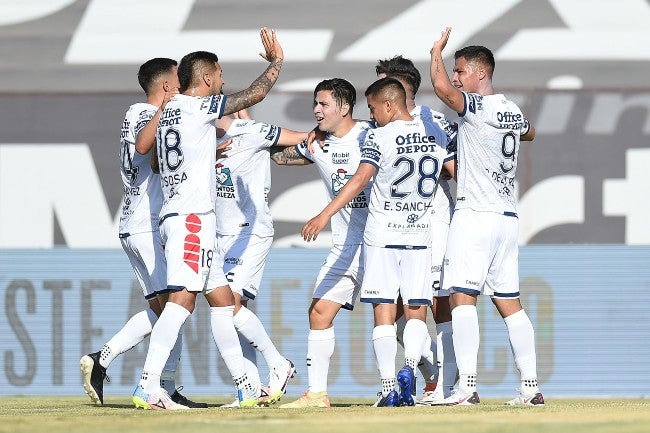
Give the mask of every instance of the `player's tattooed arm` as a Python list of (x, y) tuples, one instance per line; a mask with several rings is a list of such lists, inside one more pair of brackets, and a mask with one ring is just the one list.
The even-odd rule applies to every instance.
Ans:
[(261, 31), (261, 39), (266, 52), (259, 54), (270, 63), (265, 72), (256, 79), (247, 89), (228, 96), (226, 100), (224, 111), (224, 116), (247, 108), (261, 101), (266, 96), (277, 80), (283, 63), (283, 51), (281, 46), (277, 40), (276, 35), (274, 30), (263, 28)]
[(281, 165), (307, 165), (312, 163), (312, 162), (298, 153), (296, 146), (288, 147), (272, 146), (270, 150), (270, 154), (271, 158), (276, 164)]

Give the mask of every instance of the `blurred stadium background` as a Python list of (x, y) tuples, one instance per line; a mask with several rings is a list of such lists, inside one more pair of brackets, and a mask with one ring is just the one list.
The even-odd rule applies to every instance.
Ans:
[[(223, 67), (226, 94), (244, 88), (264, 69), (258, 33), (261, 26), (275, 27), (285, 50), (285, 65), (273, 93), (250, 111), (255, 119), (297, 129), (312, 128), (311, 90), (322, 78), (341, 77), (350, 80), (359, 92), (356, 117), (368, 117), (363, 91), (374, 79), (375, 61), (401, 54), (416, 61), (424, 79), (416, 101), (442, 110), (428, 79), (429, 48), (445, 25), (453, 26), (447, 65), (454, 50), (470, 43), (489, 46), (496, 56), (495, 86), (520, 104), (537, 128), (537, 140), (521, 146), (518, 179), (521, 225), (521, 275), (523, 298), (536, 325), (541, 385), (548, 396), (647, 396), (650, 392), (650, 319), (645, 311), (650, 303), (650, 64), (650, 2), (646, 0), (515, 0), (450, 2), (438, 0), (300, 2), (288, 0), (8, 0), (0, 1), (0, 289), (0, 395), (76, 394), (81, 391), (77, 361), (81, 355), (96, 349), (143, 305), (139, 289), (117, 240), (115, 218), (122, 195), (117, 162), (119, 130), (127, 106), (144, 98), (135, 78), (138, 66), (151, 56), (179, 57), (201, 48), (218, 53)], [(302, 224), (319, 210), (326, 199), (314, 168), (273, 168), (273, 187), (269, 199), (276, 223), (276, 241), (255, 308), (275, 340), (303, 372), (288, 390), (295, 395), (305, 388), (306, 313), (314, 278), (330, 244), (327, 235), (311, 250), (296, 236)], [(332, 371), (332, 394), (371, 397), (379, 386), (369, 339), (371, 309), (360, 304), (354, 312), (337, 318), (337, 358)], [(212, 343), (206, 309), (200, 308), (187, 326), (181, 381), (191, 393), (229, 394), (231, 385)], [(510, 395), (518, 383), (504, 328), (489, 305), (482, 305), (481, 396)], [(105, 393), (130, 394), (146, 352), (145, 345), (118, 359), (110, 368), (113, 378)]]

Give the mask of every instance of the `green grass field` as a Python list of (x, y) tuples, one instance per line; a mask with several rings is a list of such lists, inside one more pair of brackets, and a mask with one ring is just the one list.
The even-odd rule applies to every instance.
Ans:
[(576, 433), (650, 433), (650, 400), (636, 399), (548, 399), (546, 407), (508, 407), (503, 405), (504, 399), (485, 399), (480, 405), (469, 407), (448, 407), (370, 408), (371, 400), (332, 399), (332, 409), (291, 410), (274, 407), (247, 409), (221, 409), (216, 406), (227, 399), (208, 398), (203, 400), (215, 406), (208, 409), (173, 412), (160, 412), (137, 410), (133, 408), (129, 398), (108, 397), (103, 407), (92, 406), (86, 397), (0, 397), (0, 432), (39, 432), (56, 433), (83, 432), (87, 433), (110, 432), (162, 433), (169, 432), (202, 432), (319, 433), (369, 432), (412, 433), (418, 432), (437, 433), (484, 433), (488, 432), (509, 433), (561, 432)]

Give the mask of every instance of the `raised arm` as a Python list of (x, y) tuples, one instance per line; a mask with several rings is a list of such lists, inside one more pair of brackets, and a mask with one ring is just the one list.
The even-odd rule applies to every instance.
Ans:
[(312, 240), (316, 240), (319, 233), (327, 224), (333, 215), (346, 205), (364, 189), (370, 180), (377, 172), (377, 168), (370, 163), (362, 162), (355, 173), (342, 188), (339, 193), (317, 216), (313, 218), (304, 225), (301, 231), (304, 240), (308, 242)]
[(464, 98), (461, 91), (454, 87), (446, 71), (442, 56), (442, 52), (446, 45), (451, 31), (451, 27), (446, 27), (439, 40), (435, 42), (430, 52), (431, 56), (431, 62), (430, 69), (431, 81), (435, 92), (439, 99), (458, 114), (464, 110)]
[(225, 103), (224, 115), (228, 115), (249, 107), (261, 101), (266, 96), (277, 80), (283, 63), (284, 54), (281, 46), (276, 37), (275, 31), (267, 28), (262, 28), (261, 33), (262, 42), (266, 52), (259, 54), (270, 63), (265, 72), (261, 75), (246, 89), (228, 96)]

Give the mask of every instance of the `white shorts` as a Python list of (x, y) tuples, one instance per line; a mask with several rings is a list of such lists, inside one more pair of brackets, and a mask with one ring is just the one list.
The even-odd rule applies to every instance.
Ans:
[(449, 291), (442, 288), (441, 286), (442, 282), (443, 266), (447, 245), (447, 241), (450, 224), (437, 218), (431, 218), (431, 224), (432, 246), (431, 246), (432, 270), (432, 279), (433, 297), (442, 297), (449, 296)]
[(223, 265), (223, 272), (233, 292), (237, 293), (244, 299), (256, 299), (261, 282), (266, 260), (273, 241), (271, 236), (262, 237), (250, 234), (240, 235), (217, 235), (216, 242), (216, 262)]
[(498, 298), (519, 298), (518, 249), (518, 230), (519, 222), (516, 216), (509, 216), (492, 212), (479, 212), (468, 209), (460, 209), (455, 212), (450, 228), (444, 274), (443, 287), (452, 293), (459, 292), (474, 295), (484, 294)]
[(163, 247), (160, 232), (156, 231), (131, 234), (120, 234), (120, 242), (132, 266), (141, 287), (145, 299), (151, 299), (160, 294), (167, 292), (166, 277), (167, 270)]
[(167, 263), (167, 286), (169, 290), (174, 291), (185, 289), (192, 292), (200, 292), (204, 290), (214, 253), (216, 219), (213, 211), (205, 214), (173, 215), (161, 218), (160, 230), (165, 247), (165, 255)]
[(361, 302), (377, 304), (388, 303), (395, 303), (401, 294), (404, 305), (431, 305), (433, 296), (431, 264), (431, 253), (428, 248), (408, 249), (389, 248), (374, 246), (366, 246), (365, 263), (365, 273), (361, 290)]
[(343, 309), (353, 310), (361, 285), (364, 275), (364, 269), (363, 262), (365, 254), (365, 247), (359, 243), (355, 245), (334, 245), (321, 268), (316, 281), (314, 290), (313, 299), (322, 299), (341, 304)]

